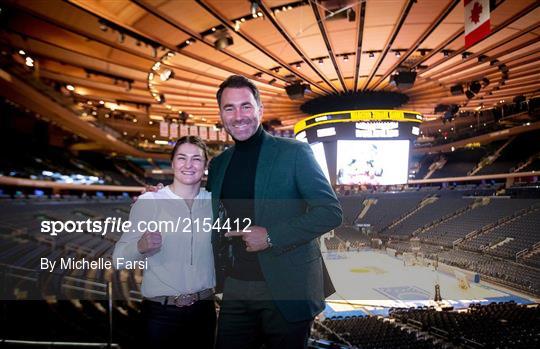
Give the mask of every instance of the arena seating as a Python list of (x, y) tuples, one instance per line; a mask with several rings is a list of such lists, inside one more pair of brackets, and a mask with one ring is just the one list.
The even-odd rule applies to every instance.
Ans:
[(437, 257), (441, 262), (468, 270), (474, 271), (482, 275), (489, 280), (505, 284), (511, 287), (520, 289), (533, 294), (540, 294), (540, 269), (532, 268), (525, 265), (501, 259), (495, 258), (491, 256), (474, 252), (455, 249), (438, 253)]
[(385, 320), (379, 317), (348, 317), (339, 317), (327, 319), (315, 324), (315, 336), (331, 340), (338, 343), (345, 344), (350, 344), (359, 348), (442, 348), (442, 346), (432, 339), (426, 339), (418, 333), (397, 325), (393, 322)]
[(414, 209), (422, 200), (426, 195), (421, 192), (403, 192), (396, 195), (395, 193), (384, 193), (370, 194), (363, 197), (364, 202), (371, 199), (373, 203), (369, 208), (364, 217), (358, 217), (355, 223), (372, 226), (372, 232), (378, 232), (390, 224), (397, 219), (403, 216)]
[(456, 214), (451, 218), (428, 228), (418, 235), (422, 240), (450, 247), (456, 242), (465, 237), (467, 234), (515, 213), (532, 205), (535, 201), (527, 200), (503, 199), (491, 199), (489, 203), (483, 202), (477, 202), (465, 211), (460, 214)]
[(431, 178), (463, 177), (467, 175), (486, 154), (488, 150), (483, 148), (476, 149), (466, 149), (444, 154), (447, 162), (440, 170), (435, 171)]
[(438, 311), (434, 309), (391, 309), (391, 317), (396, 319), (401, 323), (417, 326), (420, 330), (428, 332), (443, 338), (453, 344), (468, 347), (481, 348), (530, 348), (537, 347), (540, 340), (540, 309), (537, 305), (531, 306), (518, 305), (512, 302), (505, 303), (494, 303), (487, 305), (472, 304), (467, 311)]

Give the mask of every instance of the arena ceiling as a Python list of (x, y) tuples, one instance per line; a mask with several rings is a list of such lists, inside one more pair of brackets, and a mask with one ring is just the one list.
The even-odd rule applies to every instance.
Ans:
[[(106, 125), (127, 135), (157, 129), (156, 120), (185, 118), (188, 124), (211, 125), (219, 122), (215, 93), (220, 82), (230, 74), (243, 74), (256, 81), (262, 93), (266, 120), (278, 119), (283, 129), (290, 129), (299, 120), (307, 116), (299, 108), (304, 101), (324, 95), (355, 91), (400, 91), (409, 96), (409, 102), (400, 108), (422, 112), (428, 120), (440, 117), (433, 109), (440, 103), (460, 105), (462, 110), (488, 108), (519, 95), (530, 96), (538, 94), (540, 86), (540, 2), (533, 0), (491, 0), (491, 35), (465, 50), (463, 1), (457, 0), (316, 0), (303, 1), (261, 0), (253, 4), (247, 0), (130, 0), (71, 0), (25, 1), (5, 0), (0, 3), (2, 19), (0, 38), (3, 56), (24, 62), (29, 56), (33, 61), (32, 76), (38, 76), (50, 89), (40, 88), (42, 94), (60, 93), (65, 97), (65, 104), (82, 118)], [(399, 90), (390, 83), (390, 76), (403, 69), (417, 71), (415, 86)], [(290, 100), (284, 86), (297, 81), (310, 85), (311, 91), (301, 100)], [(458, 83), (466, 87), (473, 81), (481, 81), (481, 90), (470, 100), (464, 94), (453, 96), (449, 89)], [(124, 113), (132, 118), (112, 118), (110, 113)]]

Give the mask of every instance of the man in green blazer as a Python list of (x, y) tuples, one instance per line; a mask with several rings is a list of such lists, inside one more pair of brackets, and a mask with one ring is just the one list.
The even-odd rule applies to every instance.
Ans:
[(314, 157), (309, 145), (298, 141), (271, 136), (262, 129), (261, 122), (263, 111), (258, 89), (251, 81), (242, 76), (231, 76), (221, 84), (217, 97), (223, 126), (236, 143), (211, 161), (209, 170), (208, 187), (212, 194), (214, 217), (228, 218), (232, 222), (238, 218), (242, 229), (251, 221), (248, 229), (231, 230), (222, 236), (214, 233), (213, 242), (217, 263), (225, 250), (230, 252), (230, 264), (224, 271), (220, 264), (215, 271), (224, 273), (225, 281), (218, 326), (217, 348), (259, 348), (262, 343), (267, 349), (306, 348), (313, 318), (325, 308), (324, 298), (334, 291), (322, 258), (318, 242), (320, 236), (340, 225), (342, 221), (342, 211), (336, 196)]

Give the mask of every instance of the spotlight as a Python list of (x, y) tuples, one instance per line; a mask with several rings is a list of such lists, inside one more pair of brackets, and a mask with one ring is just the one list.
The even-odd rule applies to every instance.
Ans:
[(301, 63), (299, 62), (297, 63), (295, 64), (297, 65), (295, 65), (297, 69), (300, 69), (301, 67)]
[(401, 55), (401, 54), (399, 50), (397, 50), (395, 51), (395, 55), (398, 59)]
[(221, 31), (216, 34), (217, 39), (214, 43), (214, 47), (218, 50), (222, 50), (234, 44), (233, 38), (230, 36), (226, 30), (222, 31)]
[(253, 75), (253, 76), (257, 78), (261, 78), (262, 76), (262, 72), (258, 72)]
[(344, 55), (343, 58), (344, 61), (348, 61), (349, 57), (348, 59), (348, 55)]
[(172, 78), (174, 78), (175, 74), (173, 70), (168, 68), (166, 69), (164, 69), (160, 74), (160, 78), (163, 82), (167, 81)]
[(277, 81), (275, 78), (273, 79), (271, 79), (268, 83), (271, 85)]
[(490, 84), (490, 80), (488, 78), (484, 77), (483, 79), (482, 77), (482, 83), (483, 87), (488, 86)]
[(353, 8), (349, 8), (348, 10), (347, 8), (347, 18), (349, 22), (355, 22), (356, 17), (356, 13)]
[(70, 91), (74, 91), (75, 90), (74, 86), (73, 86), (69, 84), (67, 86), (66, 84), (66, 89)]
[(485, 55), (481, 55), (477, 57), (479, 63), (483, 63), (486, 62), (489, 58)]
[(368, 52), (369, 58), (372, 58), (372, 60), (375, 56), (374, 52)]
[(474, 97), (474, 93), (469, 90), (465, 91), (466, 96), (468, 99), (472, 99)]
[(30, 57), (26, 57), (26, 58), (25, 62), (26, 66), (30, 67), (34, 67), (34, 60)]
[(443, 50), (442, 52), (444, 57), (449, 57), (450, 53), (448, 50)]
[(498, 67), (499, 71), (502, 73), (508, 73), (509, 69), (508, 68), (505, 64), (500, 64)]
[(318, 61), (319, 64), (323, 64), (324, 63), (323, 58), (320, 58)]
[(125, 34), (123, 33), (119, 33), (118, 40), (119, 43), (124, 43), (125, 39)]
[(24, 56), (25, 54), (26, 56), (26, 52), (23, 50), (19, 50), (18, 52), (19, 54)]
[(165, 103), (165, 98), (164, 94), (160, 94), (157, 99), (157, 101), (161, 104)]
[(105, 24), (101, 24), (99, 27), (100, 30), (104, 32), (105, 32), (109, 29), (108, 28)]
[(471, 57), (472, 53), (467, 51), (466, 51), (462, 53), (462, 59), (467, 59), (470, 55)]

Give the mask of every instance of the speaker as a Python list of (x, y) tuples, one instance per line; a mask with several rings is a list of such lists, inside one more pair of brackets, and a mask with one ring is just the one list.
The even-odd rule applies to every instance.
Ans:
[(303, 99), (304, 98), (304, 94), (307, 85), (300, 83), (295, 83), (284, 87), (289, 98), (293, 100)]
[(462, 95), (464, 93), (463, 86), (460, 84), (456, 84), (458, 85), (451, 86), (450, 91), (453, 96)]
[(481, 84), (477, 81), (472, 81), (469, 87), (470, 90), (475, 94), (476, 94), (480, 91), (481, 87)]
[(396, 87), (405, 89), (410, 88), (413, 86), (416, 78), (417, 73), (415, 72), (403, 72), (403, 71), (391, 76), (390, 83), (395, 85)]
[(450, 106), (445, 104), (439, 104), (435, 107), (434, 112), (435, 113), (440, 113), (448, 111)]

